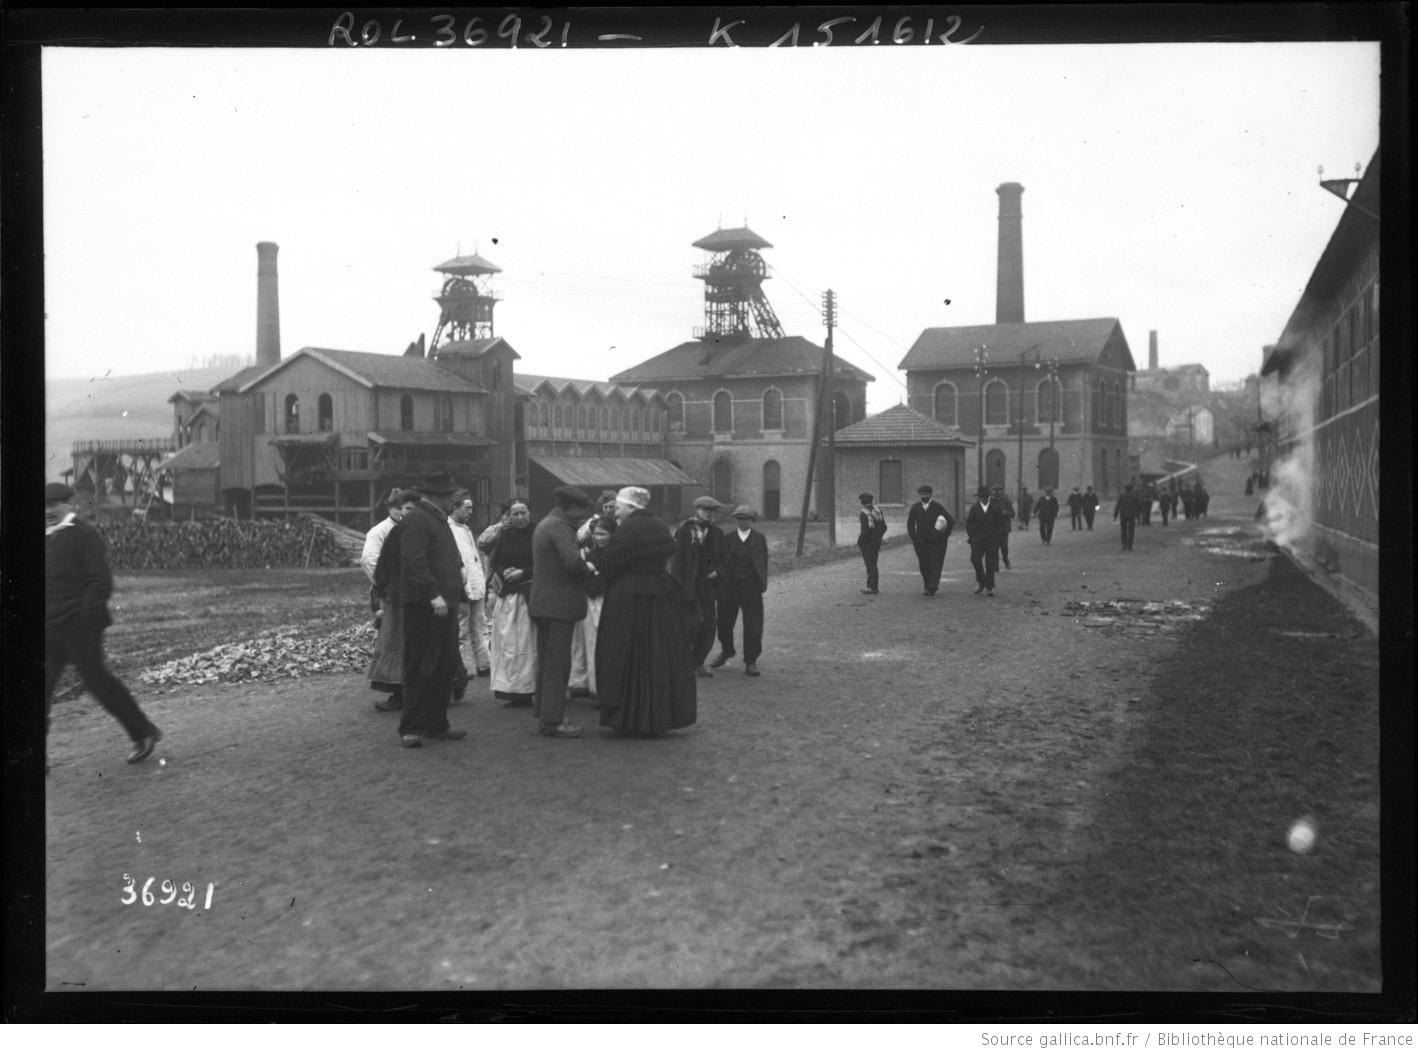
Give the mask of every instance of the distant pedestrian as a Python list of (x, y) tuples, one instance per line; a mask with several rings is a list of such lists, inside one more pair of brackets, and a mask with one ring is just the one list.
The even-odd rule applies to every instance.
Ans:
[(1038, 516), (1041, 541), (1046, 545), (1051, 545), (1055, 523), (1059, 513), (1059, 500), (1054, 496), (1052, 487), (1047, 485), (1044, 489), (1044, 496), (1039, 499), (1035, 510)]
[(537, 645), (536, 680), (533, 712), (539, 723), (539, 733), (546, 737), (577, 738), (585, 731), (564, 718), (571, 673), (572, 649), (575, 626), (587, 616), (588, 604), (584, 586), (588, 571), (576, 542), (577, 530), (592, 512), (592, 500), (579, 488), (564, 485), (554, 492), (558, 504), (535, 526), (532, 539), (533, 577), (528, 609), (535, 627)]
[(757, 659), (761, 655), (765, 621), (763, 596), (768, 585), (768, 555), (766, 537), (754, 528), (759, 513), (753, 505), (743, 504), (734, 509), (735, 528), (725, 533), (720, 585), (721, 590), (718, 614), (718, 633), (721, 650), (711, 665), (715, 668), (722, 667), (734, 654), (734, 627), (742, 611), (745, 674), (758, 677)]
[(1159, 489), (1158, 494), (1158, 508), (1162, 526), (1167, 526), (1169, 518), (1171, 506), (1170, 504), (1171, 498), (1169, 491), (1164, 487)]
[(1018, 514), (1023, 529), (1028, 530), (1031, 518), (1035, 511), (1035, 500), (1026, 487), (1022, 487), (1018, 505)]
[(649, 491), (639, 487), (625, 487), (618, 493), (616, 507), (617, 528), (590, 568), (604, 577), (606, 588), (596, 651), (597, 687), (601, 726), (625, 733), (656, 734), (696, 723), (696, 683), (684, 630), (682, 590), (665, 568), (674, 553), (674, 541), (668, 526), (648, 511)]
[(492, 614), (492, 686), (495, 698), (501, 699), (505, 708), (532, 707), (536, 686), (536, 652), (535, 629), (527, 606), (533, 580), (533, 530), (528, 503), (517, 498), (509, 503), (507, 522), (499, 531), (491, 553), (489, 585), (494, 596)]
[(1013, 504), (1004, 492), (1003, 485), (995, 485), (991, 492), (991, 503), (998, 503), (1001, 516), (1001, 526), (999, 536), (999, 558), (1005, 568), (1010, 570), (1009, 540), (1013, 529), (1012, 525), (1016, 514)]
[(1151, 510), (1156, 497), (1155, 487), (1151, 482), (1147, 482), (1137, 489), (1140, 511), (1140, 523), (1144, 526), (1151, 526)]
[(1083, 512), (1086, 522), (1087, 531), (1093, 531), (1096, 511), (1100, 504), (1100, 500), (1092, 485), (1087, 485), (1086, 491), (1083, 497)]
[(981, 486), (977, 491), (977, 499), (967, 512), (965, 526), (971, 561), (977, 581), (976, 595), (983, 593), (992, 597), (999, 563), (999, 541), (1003, 533), (1003, 511), (1000, 502), (993, 497), (990, 487)]
[[(464, 672), (463, 689), (468, 676), (490, 677), (490, 652), (487, 638), (483, 631), (486, 623), (484, 612), (486, 581), (481, 556), (477, 549), (470, 522), (473, 512), (473, 501), (467, 490), (461, 490), (453, 496), (453, 505), (449, 521), (462, 562), (463, 596), (458, 607), (459, 629), (459, 653)], [(461, 697), (461, 691), (455, 691), (455, 700)]]
[(1180, 494), (1180, 498), (1183, 508), (1185, 519), (1189, 521), (1195, 518), (1195, 505), (1193, 491), (1189, 484), (1184, 484), (1181, 489)]
[(882, 540), (887, 530), (885, 515), (874, 503), (874, 495), (867, 491), (859, 495), (859, 502), (862, 507), (859, 513), (860, 528), (857, 543), (866, 567), (866, 588), (860, 592), (872, 595), (879, 593), (879, 578), (878, 561)]
[(108, 606), (114, 584), (103, 535), (80, 517), (74, 502), (75, 492), (62, 482), (45, 485), (45, 621), (44, 650), (46, 731), (55, 688), (66, 667), (73, 664), (83, 684), (105, 710), (120, 723), (134, 745), (126, 760), (130, 765), (149, 758), (163, 733), (143, 713), (125, 685), (106, 668), (101, 636), (112, 621)]
[(1067, 502), (1071, 519), (1071, 530), (1079, 530), (1082, 526), (1083, 497), (1076, 485), (1068, 497)]
[(923, 484), (918, 489), (919, 501), (911, 506), (907, 518), (907, 531), (916, 553), (925, 596), (935, 596), (938, 590), (943, 563), (948, 547), (948, 540), (954, 526), (954, 519), (942, 504), (933, 499), (933, 487)]
[(373, 690), (388, 693), (387, 698), (374, 703), (375, 710), (394, 712), (402, 710), (403, 684), (403, 615), (400, 585), (400, 555), (396, 529), (405, 512), (404, 492), (395, 487), (386, 499), (386, 517), (367, 533), (362, 552), (361, 566), (371, 583), (371, 605), (376, 607), (377, 637), (366, 676)]
[(1122, 548), (1125, 552), (1132, 550), (1140, 502), (1133, 489), (1133, 483), (1124, 484), (1124, 489), (1115, 506), (1114, 521), (1120, 521)]
[(448, 522), (454, 484), (445, 474), (436, 474), (423, 481), (421, 499), (407, 511), (400, 525), (402, 599), (404, 612), (404, 696), (399, 732), (404, 747), (420, 747), (424, 739), (461, 740), (467, 731), (448, 727), (447, 712), (459, 666), (457, 605), (463, 592), (462, 561)]
[(690, 658), (697, 677), (713, 676), (705, 665), (717, 634), (717, 598), (724, 545), (724, 533), (714, 525), (722, 503), (708, 494), (694, 499), (695, 514), (680, 524), (674, 533), (675, 551), (671, 564), (671, 573), (680, 584), (685, 603), (691, 605), (698, 618), (691, 618)]
[(1198, 482), (1195, 499), (1199, 518), (1207, 518), (1208, 512), (1210, 494), (1206, 489), (1203, 483)]
[(570, 692), (573, 697), (598, 698), (595, 656), (604, 601), (605, 577), (593, 570), (592, 566), (616, 529), (618, 524), (614, 517), (596, 516), (590, 520), (591, 529), (586, 544), (581, 546), (581, 559), (589, 565), (585, 586), (588, 608), (586, 617), (577, 623), (573, 639)]

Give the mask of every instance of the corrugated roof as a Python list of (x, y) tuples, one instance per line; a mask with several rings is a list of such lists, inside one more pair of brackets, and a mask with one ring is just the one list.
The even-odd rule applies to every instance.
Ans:
[(1056, 358), (1062, 363), (1095, 362), (1120, 323), (1116, 318), (1089, 319), (928, 328), (922, 332), (897, 368), (904, 370), (971, 367), (975, 365), (975, 349), (985, 344), (989, 363), (1005, 366), (1018, 362), (1020, 354), (1037, 346), (1043, 359)]
[(667, 460), (659, 459), (532, 456), (528, 460), (541, 467), (567, 485), (601, 487), (619, 486), (694, 485), (698, 482)]
[(492, 337), (466, 341), (449, 341), (429, 351), (430, 358), (436, 358), (445, 355), (472, 358), (479, 357), (499, 344), (505, 346), (511, 353), (513, 360), (521, 357), (503, 337)]
[[(817, 374), (821, 369), (823, 348), (800, 336), (789, 336), (782, 338), (747, 338), (734, 342), (711, 338), (689, 341), (611, 377), (611, 382), (641, 385), (653, 383), (662, 388), (668, 386), (670, 382), (743, 377), (761, 377), (766, 378)], [(874, 377), (837, 355), (835, 359), (836, 378), (869, 383)]]
[(167, 457), (157, 465), (155, 471), (211, 469), (219, 467), (219, 444), (213, 442), (189, 444)]
[(747, 249), (772, 248), (772, 244), (745, 226), (732, 229), (720, 229), (692, 243), (694, 247), (701, 248), (714, 252), (728, 251), (735, 249)]
[(547, 386), (555, 395), (561, 395), (569, 389), (581, 396), (595, 393), (607, 398), (616, 393), (628, 400), (637, 395), (647, 401), (657, 394), (656, 390), (633, 386), (618, 385), (606, 382), (528, 374), (518, 374), (516, 380), (517, 387), (524, 395), (533, 396), (540, 387)]
[(901, 404), (864, 419), (836, 432), (834, 438), (835, 445), (842, 446), (967, 446), (975, 444), (954, 428), (949, 427), (905, 405)]
[(237, 390), (246, 391), (266, 380), (300, 357), (313, 358), (367, 386), (416, 390), (485, 394), (485, 390), (431, 361), (422, 357), (304, 347), (276, 365), (262, 368), (263, 372), (246, 380)]

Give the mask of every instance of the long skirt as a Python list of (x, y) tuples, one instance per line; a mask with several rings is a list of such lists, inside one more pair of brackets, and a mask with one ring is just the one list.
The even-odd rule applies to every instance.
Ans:
[(681, 593), (678, 583), (667, 574), (629, 573), (613, 581), (605, 598), (596, 650), (597, 682), (601, 725), (625, 732), (653, 734), (690, 726), (696, 722), (696, 676), (691, 662)]
[(527, 597), (518, 593), (495, 598), (492, 616), (491, 655), (491, 686), (494, 692), (504, 696), (521, 695), (532, 696), (536, 688), (536, 640), (534, 626), (529, 613)]
[(576, 624), (573, 637), (570, 689), (587, 691), (593, 696), (597, 694), (595, 657), (597, 642), (599, 621), (604, 602), (603, 597), (588, 597), (588, 612), (586, 617)]
[(375, 690), (394, 691), (401, 689), (403, 682), (404, 635), (403, 604), (395, 598), (382, 601), (381, 622), (376, 644), (366, 676)]

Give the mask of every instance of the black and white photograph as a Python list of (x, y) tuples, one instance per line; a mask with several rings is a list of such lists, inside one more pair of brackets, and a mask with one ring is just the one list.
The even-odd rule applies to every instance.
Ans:
[(5, 470), (12, 504), (45, 489), (43, 728), (37, 657), (24, 673), (43, 837), (43, 993), (203, 993), (824, 992), (1377, 997), (1390, 989), (1384, 860), (1404, 814), (1381, 809), (1386, 706), (1412, 711), (1411, 696), (1380, 689), (1381, 640), (1411, 633), (1411, 599), (1380, 616), (1380, 595), (1412, 566), (1385, 548), (1412, 517), (1411, 468), (1387, 461), (1380, 423), (1381, 332), (1412, 332), (1406, 269), (1380, 295), (1380, 265), (1409, 246), (1408, 141), (1380, 143), (1396, 76), (1386, 45), (1406, 6), (1261, 5), (1234, 31), (1211, 5), (1157, 11), (1178, 30), (1150, 29), (1143, 7), (1087, 8), (1071, 32), (1065, 7), (308, 10), (273, 32), (274, 11), (191, 17), (182, 33), (89, 40), (76, 22), (38, 47), (33, 267), (42, 269), (43, 480)]

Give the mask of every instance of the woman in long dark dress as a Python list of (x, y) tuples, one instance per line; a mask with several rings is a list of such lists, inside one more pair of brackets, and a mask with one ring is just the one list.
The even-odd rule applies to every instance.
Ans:
[(646, 510), (650, 495), (643, 488), (627, 487), (618, 494), (616, 512), (619, 526), (593, 560), (595, 570), (604, 578), (606, 589), (595, 653), (597, 690), (601, 726), (628, 733), (655, 734), (692, 725), (696, 719), (696, 682), (684, 629), (681, 588), (666, 569), (675, 548), (669, 526)]
[(528, 605), (533, 575), (532, 542), (533, 529), (527, 504), (517, 499), (510, 504), (508, 523), (502, 530), (491, 552), (490, 565), (496, 582), (491, 635), (491, 685), (496, 699), (504, 700), (504, 707), (530, 707), (536, 686), (536, 640)]

